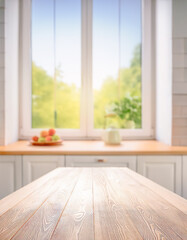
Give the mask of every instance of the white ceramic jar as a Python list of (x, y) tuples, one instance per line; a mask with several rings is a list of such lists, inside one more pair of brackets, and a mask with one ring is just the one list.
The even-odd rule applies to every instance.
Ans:
[(113, 145), (117, 145), (121, 143), (121, 137), (118, 129), (114, 128), (109, 128), (105, 130), (104, 131), (102, 137), (103, 141), (107, 144)]

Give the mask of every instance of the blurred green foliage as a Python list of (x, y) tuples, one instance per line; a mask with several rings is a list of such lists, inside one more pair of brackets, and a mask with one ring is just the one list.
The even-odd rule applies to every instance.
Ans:
[[(53, 78), (48, 75), (43, 69), (37, 66), (33, 62), (32, 71), (32, 128), (51, 128), (49, 127), (57, 128), (68, 128), (75, 129), (80, 127), (80, 90), (73, 84), (71, 85), (67, 84), (57, 78), (61, 78), (60, 77), (60, 73), (58, 77), (57, 76), (56, 95), (55, 93), (55, 84)], [(56, 101), (54, 100), (56, 97)]]
[[(134, 51), (134, 55), (129, 68), (120, 69), (119, 75), (119, 79), (107, 78), (104, 82), (100, 90), (94, 91), (94, 124), (95, 128), (100, 128), (113, 126), (119, 128), (141, 128), (141, 93), (141, 47), (139, 44)], [(110, 117), (106, 119), (104, 116), (109, 113), (115, 113), (117, 117)]]
[[(141, 128), (141, 98), (136, 96), (134, 97), (129, 96), (123, 98), (119, 101), (117, 101), (110, 105), (110, 112), (109, 110), (105, 117), (108, 118), (112, 118), (113, 121), (110, 121), (110, 125), (115, 126), (113, 127), (128, 128)], [(117, 126), (116, 124), (117, 121)], [(114, 122), (115, 120), (115, 124)]]
[[(129, 68), (120, 69), (119, 74), (119, 79), (114, 79), (110, 77), (105, 80), (99, 90), (93, 90), (94, 100), (94, 128), (104, 128), (105, 126), (114, 125), (119, 128), (141, 128), (141, 52), (140, 54), (141, 49), (140, 45), (135, 48), (134, 55)], [(68, 84), (63, 81), (63, 77), (59, 70), (57, 72), (57, 80), (55, 85), (53, 77), (49, 76), (41, 67), (37, 66), (33, 62), (32, 69), (32, 128), (47, 128), (51, 127), (55, 128), (72, 129), (76, 129), (80, 128), (80, 92), (82, 91), (73, 84)], [(113, 112), (116, 117), (106, 119), (106, 113), (110, 112)]]

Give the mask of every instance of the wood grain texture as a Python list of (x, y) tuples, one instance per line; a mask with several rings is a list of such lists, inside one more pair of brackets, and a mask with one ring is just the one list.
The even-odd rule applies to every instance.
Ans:
[[(12, 239), (21, 240), (19, 239), (28, 240), (32, 240), (36, 238), (41, 240), (50, 239), (54, 230), (54, 229), (58, 222), (58, 220), (66, 205), (73, 191), (82, 170), (78, 169), (74, 170), (76, 171), (71, 171), (67, 174), (63, 175), (60, 180), (60, 183), (53, 193), (52, 193), (44, 203), (38, 210), (22, 227)], [(67, 184), (62, 184), (63, 180)]]
[(187, 154), (187, 147), (170, 146), (154, 140), (142, 140), (140, 141), (122, 141), (121, 145), (106, 145), (101, 141), (64, 141), (62, 146), (55, 146), (49, 147), (43, 146), (34, 146), (30, 145), (28, 141), (19, 141), (9, 145), (5, 146), (0, 146), (0, 155), (103, 155), (161, 155), (183, 155)]
[(4, 213), (9, 209), (16, 205), (18, 203), (30, 194), (37, 188), (41, 187), (44, 183), (48, 181), (54, 177), (59, 173), (62, 173), (62, 169), (58, 168), (60, 169), (56, 169), (38, 179), (34, 181), (28, 185), (18, 190), (4, 198), (0, 200), (0, 216)]
[(150, 190), (154, 190), (154, 192), (163, 198), (168, 202), (173, 205), (184, 213), (187, 214), (187, 200), (174, 193), (172, 194), (171, 195), (171, 191), (159, 185), (148, 179), (147, 179), (139, 174), (132, 171), (127, 171), (129, 170), (125, 168), (123, 169), (125, 173), (129, 175), (143, 185), (144, 185)]
[(187, 201), (184, 199), (130, 170), (126, 168), (67, 168), (63, 169), (59, 168), (23, 188), (0, 201), (0, 209), (1, 213), (0, 220), (0, 239), (5, 240), (11, 239), (22, 240), (106, 240), (121, 240), (125, 239), (134, 240), (152, 239), (159, 240), (187, 240)]
[(71, 170), (66, 169), (68, 170), (67, 171), (64, 169), (54, 177), (48, 181), (40, 187), (38, 188), (32, 193), (17, 204), (12, 208), (11, 208), (2, 215), (0, 217), (0, 239), (8, 239), (13, 236), (20, 229), (36, 212), (45, 202), (51, 194), (53, 194), (59, 187), (62, 183), (64, 175), (65, 176), (68, 174), (72, 174)]
[[(172, 205), (167, 202), (158, 195), (154, 193), (154, 190), (149, 190), (143, 185), (133, 179), (126, 174), (121, 169), (114, 172), (107, 171), (108, 173), (105, 177), (110, 180), (109, 185), (115, 187), (116, 191), (121, 193), (120, 199), (123, 203), (128, 209), (134, 209), (136, 214), (133, 212), (129, 212), (130, 215), (137, 227), (142, 236), (147, 239), (161, 239), (162, 237), (166, 239), (185, 239), (187, 235), (187, 215), (180, 211)], [(146, 227), (148, 231), (145, 231)], [(122, 190), (125, 189), (125, 191)]]
[(90, 240), (94, 240), (94, 236), (93, 215), (93, 206), (92, 183), (92, 169), (84, 169), (80, 178), (75, 188), (70, 200), (67, 205), (65, 210), (62, 215), (57, 227), (53, 233), (52, 240), (62, 240), (60, 239), (66, 240), (73, 239)]
[(94, 182), (93, 186), (94, 202), (94, 207), (95, 229), (95, 240), (106, 239), (118, 240), (127, 239), (132, 240), (143, 239), (138, 232), (132, 221), (129, 217), (126, 208), (122, 205), (118, 194), (115, 189), (111, 188), (109, 183), (103, 172), (103, 170), (99, 169), (93, 169)]

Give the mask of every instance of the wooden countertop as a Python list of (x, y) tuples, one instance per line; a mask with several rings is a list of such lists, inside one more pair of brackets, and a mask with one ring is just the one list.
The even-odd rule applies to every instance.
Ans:
[(145, 141), (122, 141), (121, 145), (115, 146), (110, 146), (106, 145), (101, 141), (64, 141), (63, 145), (59, 146), (43, 147), (35, 146), (31, 146), (28, 141), (19, 141), (9, 145), (5, 146), (0, 146), (0, 155), (59, 155), (151, 155), (149, 154), (158, 155), (183, 155), (187, 154), (187, 147), (181, 147), (169, 146), (160, 142), (151, 140)]
[(173, 193), (130, 170), (126, 168), (86, 168), (82, 169), (78, 168), (59, 168), (8, 196), (0, 201), (0, 239), (4, 240), (9, 239), (25, 240), (29, 239), (36, 240), (59, 240), (63, 239), (96, 240), (122, 240), (126, 239), (133, 240), (154, 239), (187, 240), (187, 201)]

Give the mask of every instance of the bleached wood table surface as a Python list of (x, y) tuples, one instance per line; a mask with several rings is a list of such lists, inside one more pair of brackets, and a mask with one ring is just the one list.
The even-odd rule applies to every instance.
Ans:
[(46, 240), (50, 239), (71, 240), (78, 239), (83, 240), (118, 240), (125, 239), (134, 240), (145, 239), (149, 240), (154, 239), (160, 239), (187, 240), (187, 201), (173, 193), (130, 170), (126, 168), (59, 168), (46, 175), (5, 198), (0, 201), (0, 240), (12, 239), (25, 240)]

